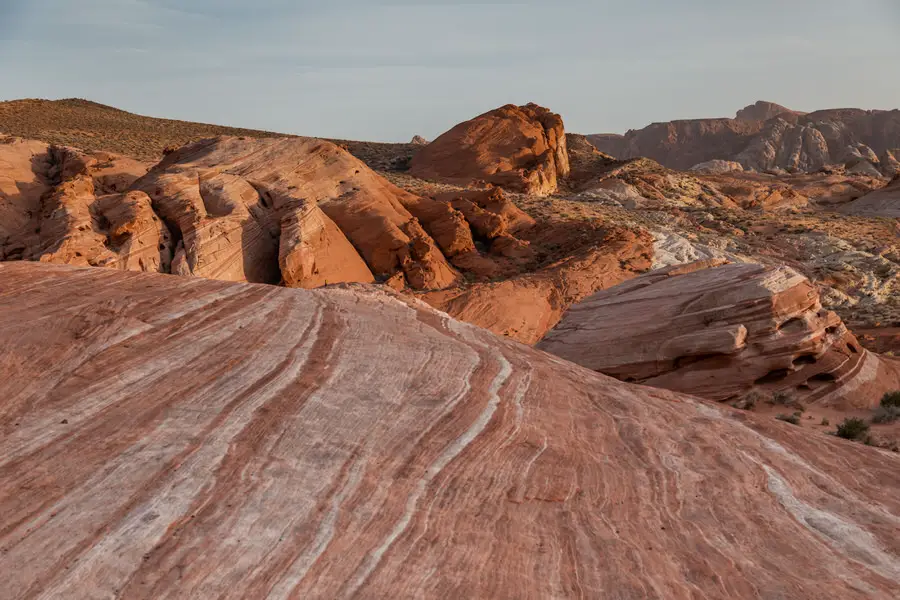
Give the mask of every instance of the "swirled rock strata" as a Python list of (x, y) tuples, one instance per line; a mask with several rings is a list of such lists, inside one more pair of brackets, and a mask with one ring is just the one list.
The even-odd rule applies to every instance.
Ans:
[(687, 598), (897, 598), (900, 588), (900, 457), (714, 405), (673, 392), (625, 384), (449, 318), (417, 302), (368, 286), (354, 285), (315, 291), (143, 273), (19, 262), (0, 266), (0, 597), (272, 598), (546, 598), (550, 597)]

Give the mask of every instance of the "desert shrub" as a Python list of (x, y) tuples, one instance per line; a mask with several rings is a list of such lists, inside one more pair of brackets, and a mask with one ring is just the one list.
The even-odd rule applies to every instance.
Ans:
[(830, 423), (829, 419), (825, 418), (823, 418), (820, 424), (823, 426), (829, 426), (830, 424)]
[(791, 392), (782, 390), (774, 393), (772, 397), (772, 404), (794, 408), (802, 412), (805, 408), (796, 398)]
[(787, 415), (781, 414), (776, 417), (778, 419), (794, 425), (799, 425), (800, 421), (801, 413), (798, 412), (791, 415)]
[(869, 425), (861, 418), (846, 418), (838, 427), (836, 433), (837, 436), (845, 439), (861, 441), (868, 437)]
[(872, 418), (872, 422), (876, 424), (885, 424), (892, 423), (900, 418), (900, 406), (882, 405), (875, 412)]
[(894, 391), (885, 393), (880, 403), (881, 407), (885, 407), (888, 408), (892, 407), (896, 408), (900, 408), (900, 390), (896, 390)]
[(732, 407), (744, 410), (752, 410), (762, 398), (761, 394), (754, 390), (750, 391), (732, 403)]

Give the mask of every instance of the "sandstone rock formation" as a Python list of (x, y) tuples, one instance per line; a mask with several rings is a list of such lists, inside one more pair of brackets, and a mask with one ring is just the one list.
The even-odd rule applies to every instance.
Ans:
[(182, 597), (545, 598), (552, 597), (889, 599), (900, 593), (897, 517), (900, 511), (900, 469), (894, 455), (665, 391), (624, 384), (449, 319), (419, 304), (361, 286), (315, 291), (28, 263), (2, 263), (0, 272), (0, 549), (0, 597)]
[(862, 216), (881, 217), (900, 218), (900, 175), (897, 175), (888, 186), (870, 193), (840, 207), (840, 211), (850, 214)]
[(414, 176), (430, 180), (462, 185), (480, 181), (519, 192), (540, 195), (549, 195), (557, 190), (559, 180), (568, 176), (570, 170), (563, 122), (560, 116), (534, 104), (522, 106), (507, 105), (460, 124), (445, 133), (423, 148), (412, 159), (410, 173)]
[[(94, 155), (19, 140), (0, 146), (0, 195), (0, 210), (4, 216), (0, 260), (22, 259), (168, 273), (311, 288), (345, 282), (381, 282), (393, 288), (412, 291), (444, 310), (525, 342), (534, 343), (556, 322), (564, 309), (600, 287), (616, 285), (650, 266), (650, 239), (625, 229), (598, 225), (580, 229), (577, 223), (540, 224), (519, 208), (498, 188), (464, 189), (441, 186), (421, 196), (406, 192), (379, 176), (341, 148), (329, 142), (305, 138), (258, 139), (214, 138), (174, 150), (147, 174), (145, 165), (129, 179), (123, 175), (119, 158), (99, 162)], [(106, 193), (128, 187), (125, 193)]]
[(169, 247), (169, 231), (151, 210), (149, 198), (139, 193), (124, 193), (148, 168), (144, 163), (104, 152), (84, 153), (78, 150), (8, 137), (0, 138), (0, 260), (22, 259), (156, 271), (167, 270), (167, 262), (160, 259), (162, 249)]
[[(596, 236), (590, 236), (583, 245), (564, 258), (547, 265), (535, 272), (529, 272), (501, 281), (426, 293), (420, 296), (425, 302), (462, 320), (527, 344), (534, 344), (556, 325), (568, 307), (598, 290), (610, 287), (632, 278), (651, 267), (653, 248), (652, 239), (648, 234), (613, 228), (599, 231)], [(581, 235), (574, 226), (556, 234), (572, 237), (568, 244), (576, 243)]]
[[(891, 176), (895, 167), (888, 156), (892, 149), (900, 147), (900, 110), (886, 111), (851, 109), (824, 110), (806, 114), (789, 110), (773, 103), (759, 102), (738, 112), (736, 119), (700, 119), (655, 123), (643, 129), (630, 131), (624, 136), (605, 134), (588, 136), (589, 140), (600, 150), (622, 159), (644, 156), (658, 161), (667, 167), (685, 170), (696, 164), (717, 160), (740, 162), (744, 168), (762, 172), (778, 169), (811, 172), (832, 164), (844, 164), (854, 158), (862, 158)], [(881, 157), (885, 158), (883, 167)]]
[(689, 170), (707, 174), (720, 174), (734, 172), (739, 172), (744, 170), (743, 166), (738, 162), (721, 160), (712, 160), (695, 165)]
[(134, 186), (149, 194), (161, 216), (181, 237), (173, 259), (173, 272), (237, 281), (277, 283), (281, 279), (296, 287), (314, 287), (326, 282), (373, 281), (373, 276), (385, 279), (398, 276), (403, 283), (419, 288), (443, 287), (453, 282), (457, 275), (406, 207), (418, 199), (383, 180), (347, 152), (328, 142), (302, 138), (262, 139), (215, 138), (184, 147), (169, 156)]
[(798, 117), (807, 113), (797, 112), (775, 103), (760, 100), (755, 103), (744, 108), (738, 111), (736, 115), (736, 120), (752, 122), (765, 121), (782, 115)]
[(420, 135), (416, 135), (411, 139), (410, 144), (421, 146), (429, 145), (429, 141)]
[(592, 369), (628, 381), (690, 393), (718, 401), (734, 399), (754, 388), (770, 393), (789, 392), (798, 399), (843, 408), (868, 408), (876, 406), (884, 392), (900, 388), (900, 361), (887, 360), (864, 350), (834, 312), (823, 310), (815, 286), (790, 268), (742, 264), (721, 265), (720, 261), (695, 263), (654, 271), (613, 288), (599, 292), (570, 309), (558, 326), (539, 343), (537, 347)]

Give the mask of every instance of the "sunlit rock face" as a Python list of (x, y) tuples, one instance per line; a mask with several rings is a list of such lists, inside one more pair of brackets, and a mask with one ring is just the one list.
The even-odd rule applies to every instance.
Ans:
[(311, 290), (15, 261), (0, 266), (0, 597), (255, 598), (260, 597), (475, 598), (621, 597), (626, 598), (897, 598), (900, 588), (896, 514), (900, 514), (900, 473), (896, 456), (664, 390), (629, 385), (451, 319), (415, 301), (361, 284)]

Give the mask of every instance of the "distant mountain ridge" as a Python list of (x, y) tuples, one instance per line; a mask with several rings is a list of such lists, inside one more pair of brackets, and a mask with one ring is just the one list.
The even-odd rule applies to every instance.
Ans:
[(900, 110), (829, 109), (806, 113), (795, 111), (771, 102), (759, 101), (738, 111), (735, 118), (691, 119), (654, 123), (642, 129), (632, 130), (623, 135), (611, 134), (587, 135), (588, 139), (601, 151), (623, 159), (644, 156), (655, 160), (670, 168), (687, 170), (700, 163), (715, 160), (735, 161), (746, 169), (765, 171), (780, 169), (791, 171), (813, 171), (829, 165), (844, 165), (850, 167), (871, 168), (891, 177), (900, 170)]
[[(71, 98), (59, 100), (25, 99), (0, 102), (0, 133), (26, 139), (37, 140), (50, 144), (75, 147), (83, 150), (111, 152), (150, 162), (159, 162), (167, 148), (176, 148), (204, 139), (221, 136), (247, 137), (252, 138), (295, 137), (290, 134), (144, 116), (85, 99)], [(338, 140), (330, 140), (339, 144), (375, 169), (385, 169), (407, 161), (420, 145)]]

